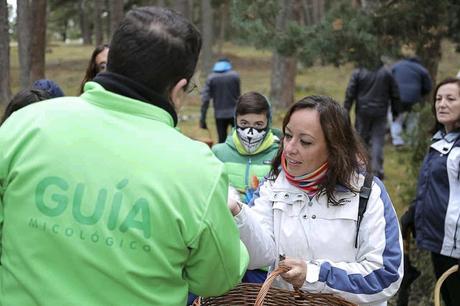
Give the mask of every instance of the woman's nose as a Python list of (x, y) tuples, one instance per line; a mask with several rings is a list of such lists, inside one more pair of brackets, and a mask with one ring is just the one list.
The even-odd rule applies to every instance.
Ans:
[(439, 103), (439, 107), (445, 107), (446, 105), (447, 99), (446, 98), (442, 98)]
[(285, 142), (284, 146), (284, 150), (286, 153), (290, 153), (291, 154), (295, 153), (295, 143), (291, 140), (287, 142)]

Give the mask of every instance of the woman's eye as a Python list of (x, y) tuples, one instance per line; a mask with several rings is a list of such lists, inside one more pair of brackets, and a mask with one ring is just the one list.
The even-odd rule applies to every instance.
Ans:
[(302, 140), (300, 141), (303, 146), (306, 146), (311, 145), (311, 142), (306, 141)]
[(293, 137), (289, 134), (285, 134), (284, 137), (286, 139), (290, 139)]

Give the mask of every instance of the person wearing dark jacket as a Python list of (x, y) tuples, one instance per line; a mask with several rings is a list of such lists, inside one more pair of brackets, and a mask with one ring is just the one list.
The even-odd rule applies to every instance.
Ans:
[(406, 126), (406, 131), (410, 133), (416, 127), (417, 121), (414, 115), (411, 111), (414, 105), (422, 101), (422, 97), (430, 93), (432, 86), (432, 80), (428, 71), (425, 67), (421, 65), (420, 61), (416, 56), (398, 61), (392, 68), (392, 73), (398, 85), (401, 99), (401, 111), (397, 117), (392, 119), (391, 130), (392, 142), (394, 146), (403, 146), (405, 143), (402, 137), (403, 127)]
[(349, 113), (355, 100), (356, 102), (356, 117), (355, 126), (358, 132), (368, 146), (370, 146), (371, 156), (371, 163), (374, 175), (382, 179), (384, 178), (383, 163), (383, 153), (384, 139), (386, 127), (386, 117), (390, 101), (391, 103), (391, 110), (395, 118), (398, 114), (400, 101), (398, 87), (390, 71), (386, 67), (382, 66), (374, 70), (369, 70), (365, 68), (359, 68), (354, 70), (347, 88), (344, 106)]
[(213, 71), (208, 77), (204, 88), (201, 94), (202, 105), (201, 107), (200, 128), (207, 129), (206, 119), (206, 115), (209, 105), (210, 100), (213, 100), (214, 112), (216, 125), (218, 136), (218, 143), (224, 143), (227, 136), (227, 130), (229, 125), (234, 126), (234, 115), (236, 102), (241, 93), (240, 90), (240, 78), (238, 73), (232, 69), (232, 65), (228, 59), (220, 59), (214, 64)]

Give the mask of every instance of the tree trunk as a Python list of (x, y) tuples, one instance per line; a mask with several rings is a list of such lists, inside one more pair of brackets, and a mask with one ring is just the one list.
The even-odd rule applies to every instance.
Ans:
[(30, 25), (31, 23), (30, 4), (30, 0), (17, 0), (17, 27), (18, 53), (20, 68), (20, 86), (23, 88), (30, 86), (31, 54), (31, 47), (30, 49), (31, 39)]
[[(297, 59), (295, 56), (285, 56), (280, 54), (275, 50), (274, 52), (272, 66), (271, 81), (270, 98), (274, 106), (280, 106), (285, 107), (291, 104), (294, 100), (295, 82)], [(292, 16), (293, 7), (290, 0), (280, 0), (281, 10), (277, 17), (276, 24), (276, 30), (280, 32), (285, 31), (288, 21)]]
[(67, 40), (67, 34), (68, 24), (68, 20), (64, 20), (64, 24), (63, 25), (61, 35), (63, 43), (64, 42)]
[(45, 76), (45, 60), (46, 38), (46, 14), (47, 0), (33, 0), (31, 4), (31, 12), (33, 12), (32, 24), (31, 31), (33, 30), (33, 35), (31, 35), (31, 58), (30, 81), (32, 82), (39, 79), (43, 79)]
[(105, 19), (105, 24), (106, 36), (108, 40), (111, 40), (111, 33), (112, 35), (111, 26), (111, 11), (110, 7), (111, 5), (109, 0), (105, 0), (105, 8), (107, 8), (106, 13), (107, 11), (107, 13), (104, 19)]
[(201, 53), (202, 73), (207, 74), (211, 69), (212, 62), (213, 58), (212, 48), (213, 38), (213, 13), (211, 5), (211, 0), (202, 0), (201, 4), (202, 16), (202, 55)]
[(8, 11), (7, 0), (0, 0), (0, 105), (6, 105), (10, 99), (11, 95), (10, 78), (10, 63), (9, 54), (10, 50), (9, 43), (9, 34)]
[(91, 34), (91, 26), (90, 19), (87, 13), (88, 10), (86, 8), (87, 1), (85, 0), (80, 0), (78, 5), (79, 9), (79, 14), (80, 28), (83, 40), (83, 44), (85, 45), (89, 45), (92, 43)]
[(109, 2), (110, 6), (110, 23), (111, 33), (113, 34), (121, 20), (123, 19), (124, 13), (124, 1), (122, 0), (113, 0)]
[(229, 8), (228, 3), (225, 1), (221, 3), (220, 10), (220, 25), (219, 32), (218, 49), (218, 53), (220, 58), (222, 55), (223, 45), (225, 41), (226, 26), (228, 20), (227, 16), (229, 15)]
[[(191, 18), (189, 1), (187, 0), (175, 0), (174, 7), (175, 10), (180, 13), (185, 17), (190, 20)], [(202, 0), (202, 6), (205, 4), (203, 3), (207, 1), (208, 0), (204, 0), (203, 2)]]
[(95, 0), (94, 5), (94, 20), (95, 38), (95, 42), (96, 46), (97, 46), (102, 44), (104, 39), (103, 36), (103, 31), (102, 20), (101, 15), (103, 10), (104, 2), (103, 0)]
[(325, 0), (313, 0), (313, 20), (315, 24), (320, 23), (324, 16), (325, 6)]
[(305, 23), (306, 25), (310, 25), (314, 24), (314, 18), (312, 15), (313, 10), (312, 5), (312, 0), (305, 0), (303, 1), (302, 2), (303, 9), (304, 11)]

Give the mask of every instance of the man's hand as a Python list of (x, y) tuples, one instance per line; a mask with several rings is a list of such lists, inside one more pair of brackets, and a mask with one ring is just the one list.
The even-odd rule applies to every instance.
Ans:
[(199, 127), (202, 129), (206, 129), (208, 128), (205, 120), (201, 119), (200, 119), (199, 123)]
[(285, 281), (293, 285), (295, 289), (301, 288), (305, 281), (306, 280), (307, 266), (306, 262), (304, 260), (291, 258), (287, 258), (278, 264), (281, 267), (285, 267), (290, 270), (280, 275)]

